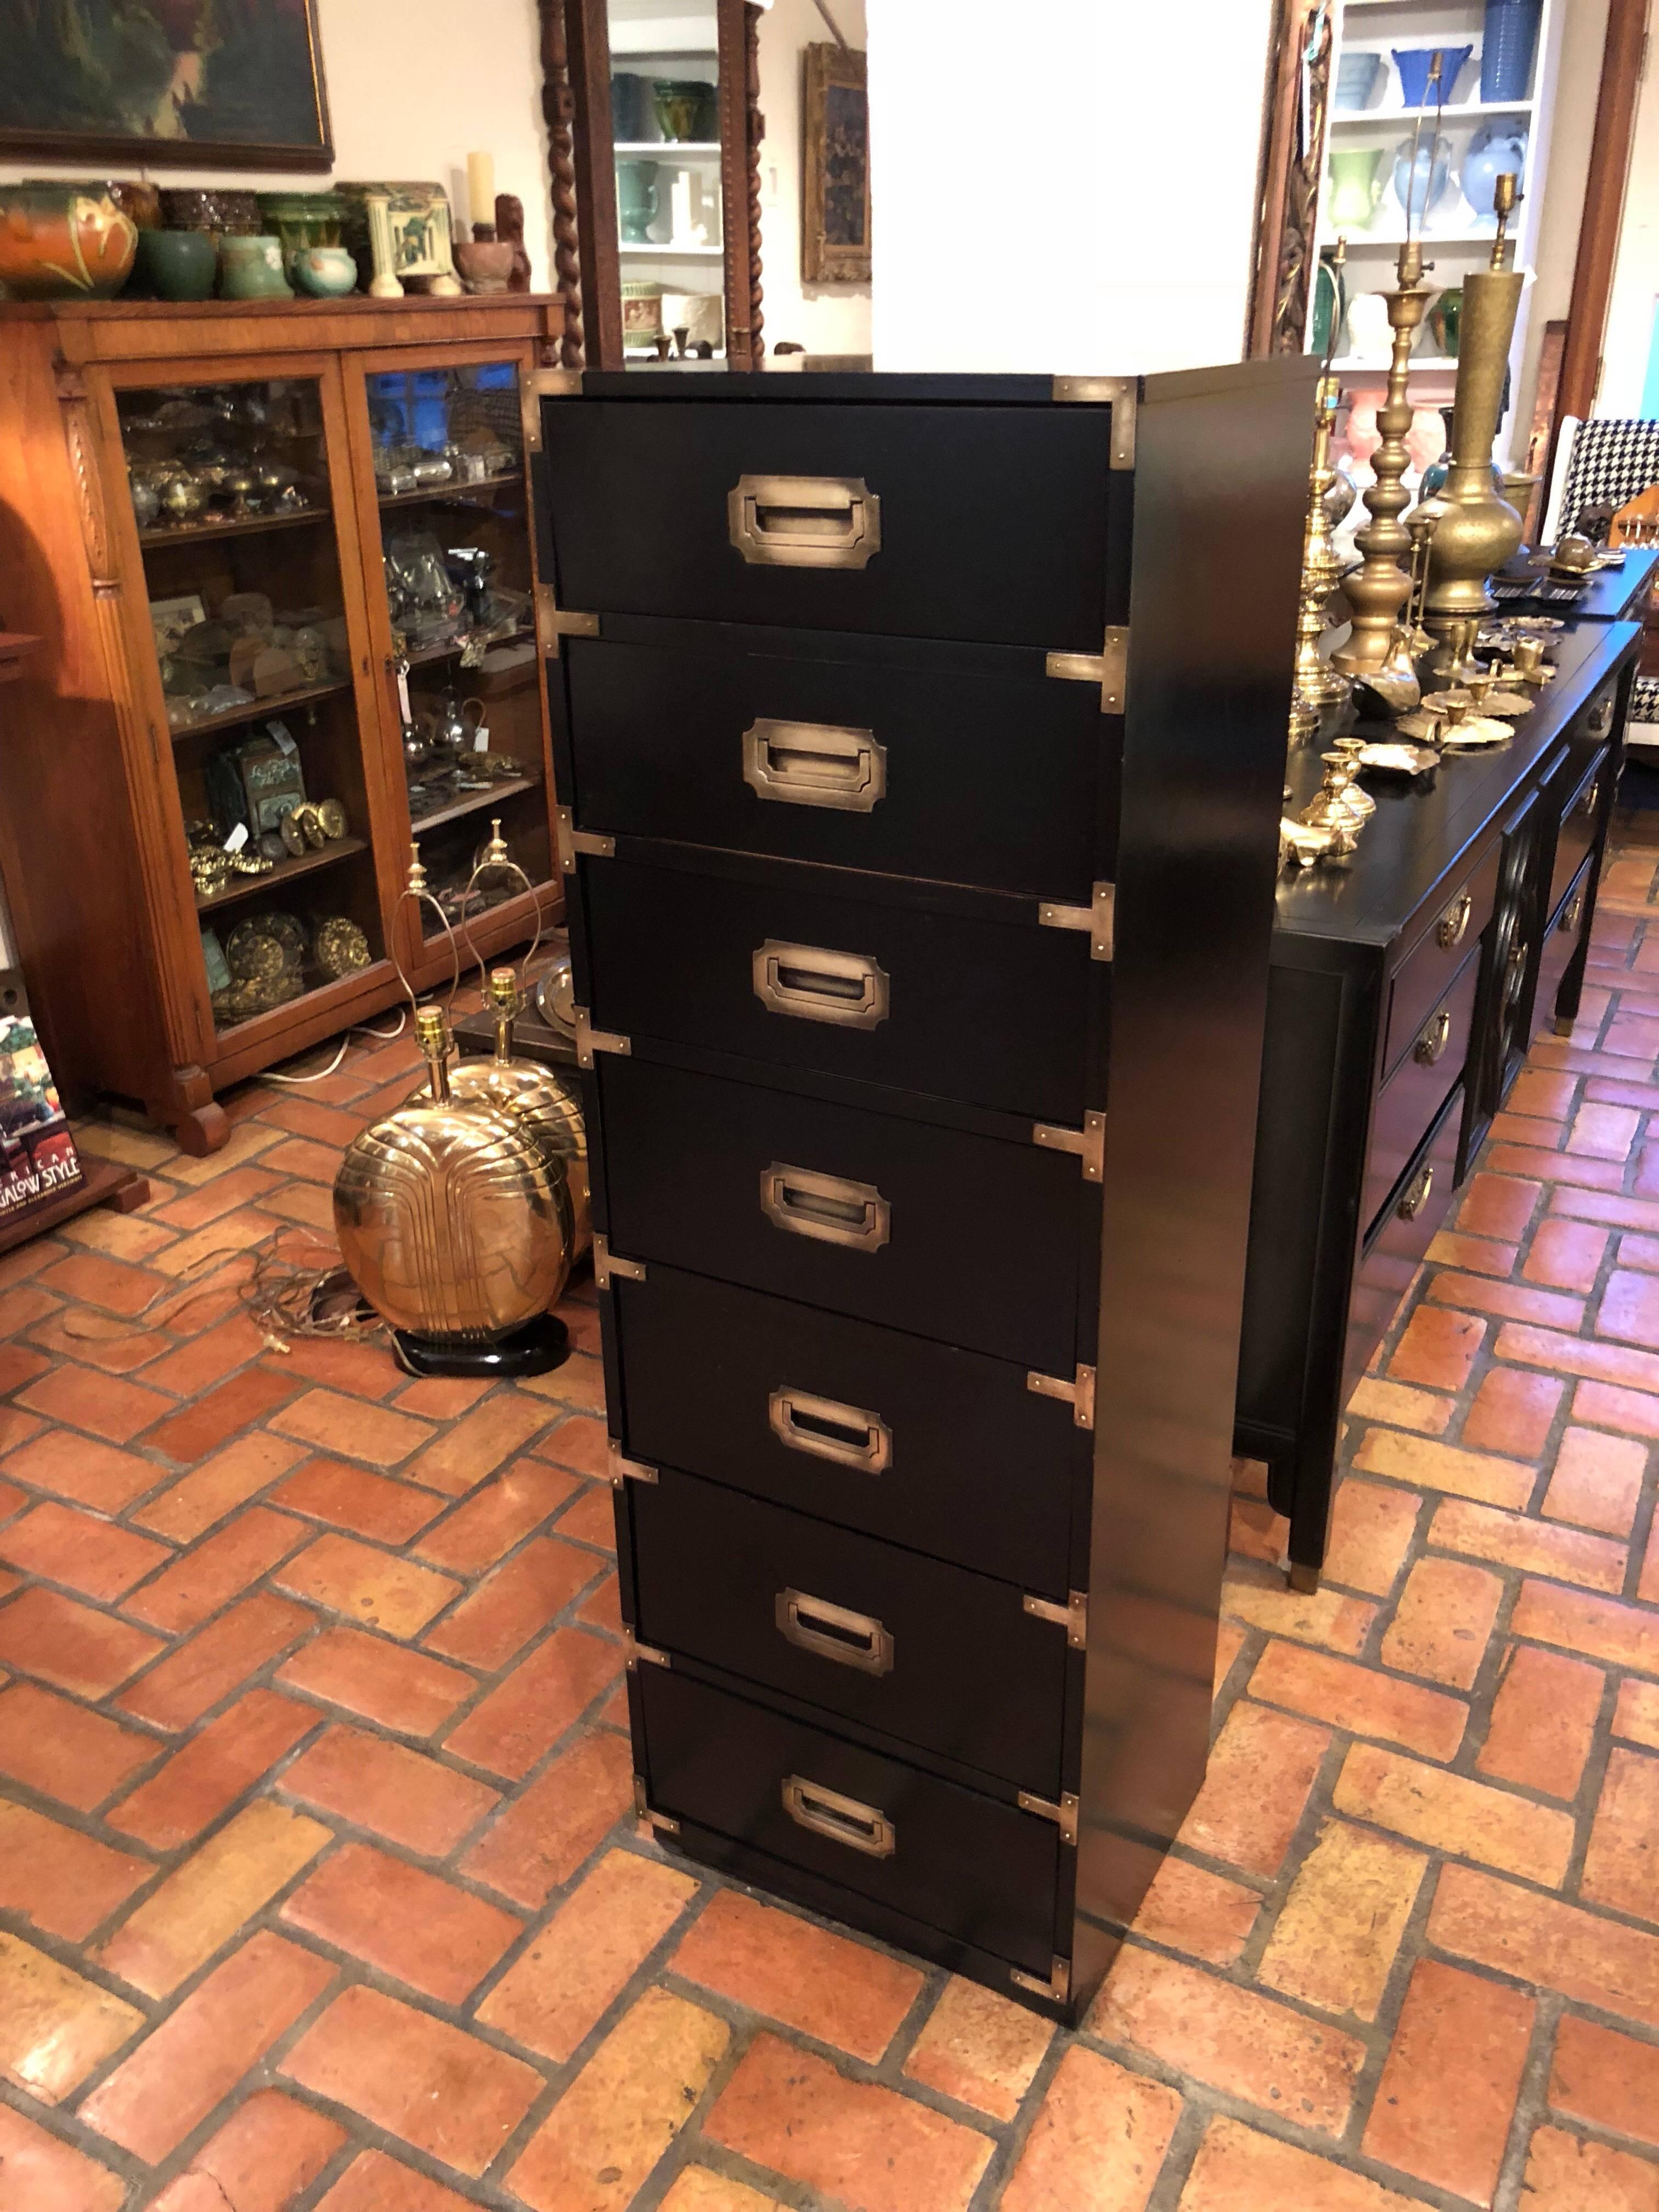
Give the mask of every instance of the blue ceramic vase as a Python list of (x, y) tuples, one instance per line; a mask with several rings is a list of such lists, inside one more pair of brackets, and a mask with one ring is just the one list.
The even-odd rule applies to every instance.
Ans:
[(1461, 181), (1464, 197), (1476, 216), (1494, 216), (1496, 179), (1504, 172), (1524, 176), (1528, 134), (1523, 124), (1493, 124), (1482, 125), (1474, 133), (1464, 157)]
[(1437, 97), (1441, 104), (1452, 104), (1457, 79), (1474, 51), (1473, 44), (1457, 47), (1430, 47), (1391, 51), (1401, 80), (1403, 105), (1407, 108), (1419, 108), (1428, 104), (1430, 73), (1435, 52), (1443, 53), (1443, 68)]
[(1401, 206), (1413, 224), (1420, 226), (1444, 198), (1449, 182), (1451, 147), (1444, 135), (1436, 135), (1431, 143), (1425, 140), (1418, 146), (1413, 176), (1413, 137), (1402, 138), (1396, 149), (1393, 175), (1395, 190)]
[(1334, 100), (1337, 111), (1352, 112), (1366, 108), (1384, 65), (1382, 55), (1375, 52), (1357, 51), (1344, 52), (1339, 58)]
[(1541, 16), (1542, 0), (1486, 0), (1484, 20), (1480, 94), (1483, 102), (1520, 101), (1528, 98)]

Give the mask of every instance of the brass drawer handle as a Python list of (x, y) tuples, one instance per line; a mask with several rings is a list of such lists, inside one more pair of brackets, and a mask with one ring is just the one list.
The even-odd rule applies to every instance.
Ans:
[(866, 1030), (874, 1029), (889, 1017), (891, 981), (874, 957), (769, 939), (751, 957), (753, 990), (763, 1006), (772, 1013)]
[(1424, 1167), (1399, 1201), (1396, 1209), (1397, 1218), (1403, 1221), (1410, 1221), (1417, 1217), (1427, 1202), (1432, 1189), (1434, 1178), (1434, 1167), (1431, 1164)]
[(1586, 894), (1581, 890), (1572, 899), (1563, 911), (1557, 927), (1563, 933), (1572, 933), (1577, 930), (1581, 922)]
[(1593, 818), (1596, 813), (1599, 799), (1601, 780), (1599, 775), (1595, 777), (1580, 799), (1577, 811), (1587, 818)]
[(1503, 997), (1504, 1012), (1507, 1014), (1516, 1005), (1522, 989), (1529, 954), (1529, 947), (1525, 939), (1516, 939), (1508, 954)]
[(854, 1407), (781, 1387), (769, 1394), (769, 1417), (771, 1431), (787, 1449), (874, 1474), (884, 1472), (891, 1463), (891, 1430), (878, 1414)]
[(890, 1820), (877, 1808), (794, 1775), (784, 1779), (781, 1789), (783, 1807), (789, 1817), (799, 1826), (869, 1856), (884, 1859), (893, 1855), (896, 1846), (896, 1829)]
[(775, 1226), (790, 1233), (870, 1253), (878, 1250), (890, 1240), (891, 1212), (889, 1204), (874, 1186), (773, 1162), (760, 1176), (762, 1208)]
[(1450, 1012), (1443, 1008), (1431, 1019), (1416, 1042), (1413, 1055), (1417, 1063), (1431, 1067), (1441, 1059), (1449, 1042), (1452, 1026)]
[(862, 479), (744, 474), (727, 495), (729, 540), (748, 564), (861, 570), (881, 548), (880, 501)]
[(1595, 703), (1587, 715), (1585, 728), (1587, 735), (1592, 738), (1605, 737), (1612, 728), (1615, 702), (1613, 696), (1609, 694)]
[(869, 812), (886, 793), (886, 749), (868, 730), (760, 718), (743, 734), (743, 772), (744, 780), (763, 799), (833, 810)]
[(1437, 928), (1437, 940), (1443, 949), (1452, 950), (1462, 942), (1473, 912), (1473, 896), (1466, 890), (1457, 896), (1442, 915)]
[(894, 1662), (894, 1640), (890, 1632), (876, 1619), (792, 1589), (777, 1593), (774, 1614), (780, 1633), (797, 1648), (865, 1673), (880, 1676), (891, 1671)]

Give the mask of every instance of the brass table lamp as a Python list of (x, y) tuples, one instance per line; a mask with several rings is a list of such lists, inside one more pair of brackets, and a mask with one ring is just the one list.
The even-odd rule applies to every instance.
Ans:
[(1429, 302), (1419, 245), (1409, 239), (1399, 252), (1397, 289), (1384, 295), (1394, 338), (1385, 401), (1376, 417), (1382, 438), (1371, 460), (1375, 480), (1363, 495), (1371, 521), (1356, 534), (1355, 544), (1364, 557), (1361, 567), (1343, 581), (1352, 618), (1351, 636), (1332, 656), (1333, 665), (1343, 674), (1360, 678), (1386, 667), (1395, 653), (1395, 632), (1412, 594), (1411, 577), (1403, 562), (1410, 556), (1413, 539), (1400, 518), (1412, 497), (1401, 481), (1410, 463), (1406, 441), (1413, 417), (1407, 391), (1411, 352)]
[(507, 1114), (521, 1121), (568, 1182), (573, 1217), (572, 1259), (579, 1258), (592, 1243), (591, 1200), (585, 1121), (579, 1088), (572, 1079), (532, 1060), (514, 1055), (514, 1025), (522, 1005), (517, 977), (512, 968), (496, 968), (489, 974), (489, 994), (495, 1017), (496, 1042), (495, 1056), (463, 1059), (449, 1076), (450, 1096), (459, 1103), (475, 1103)]

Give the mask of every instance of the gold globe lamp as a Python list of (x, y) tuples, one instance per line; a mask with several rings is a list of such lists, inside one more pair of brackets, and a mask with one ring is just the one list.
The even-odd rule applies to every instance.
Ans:
[(463, 1059), (450, 1075), (450, 1094), (459, 1103), (481, 1105), (520, 1121), (568, 1182), (574, 1222), (572, 1259), (579, 1259), (592, 1243), (590, 1188), (584, 1114), (579, 1089), (573, 1078), (514, 1054), (514, 1024), (523, 1007), (518, 979), (511, 967), (491, 969), (488, 991), (495, 1017), (496, 1043), (494, 1056)]

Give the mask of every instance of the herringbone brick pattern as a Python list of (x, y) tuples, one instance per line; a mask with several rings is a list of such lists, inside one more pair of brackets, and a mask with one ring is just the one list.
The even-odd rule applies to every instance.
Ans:
[(1541, 1041), (1465, 1197), (1352, 1406), (1334, 1552), (1319, 1595), (1291, 1595), (1278, 1569), (1284, 1532), (1242, 1475), (1210, 1780), (1082, 2033), (709, 1877), (667, 1854), (632, 1820), (592, 1292), (569, 1304), (578, 1355), (543, 1384), (489, 1390), (405, 1381), (378, 1348), (264, 1345), (223, 1280), (154, 1313), (153, 1294), (285, 1223), (323, 1224), (338, 1144), (409, 1086), (409, 1048), (355, 1044), (342, 1074), (303, 1093), (249, 1086), (228, 1150), (203, 1163), (113, 1121), (93, 1139), (153, 1173), (155, 1199), (135, 1217), (93, 1216), (0, 1263), (0, 2212), (1396, 2212), (1405, 2205), (1659, 2212), (1659, 1561), (1651, 1455), (1659, 1431), (1659, 931), (1653, 854), (1631, 850), (1609, 870), (1583, 1016), (1572, 1039)]

